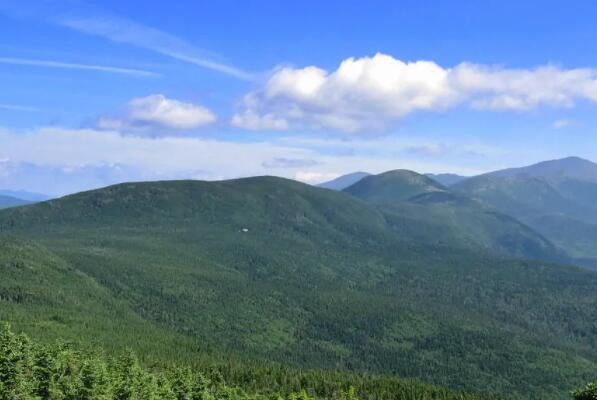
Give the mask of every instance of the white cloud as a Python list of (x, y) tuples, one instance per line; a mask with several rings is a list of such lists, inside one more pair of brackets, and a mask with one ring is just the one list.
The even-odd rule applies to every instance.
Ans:
[(555, 121), (554, 121), (552, 125), (552, 128), (557, 129), (561, 129), (571, 127), (579, 126), (581, 123), (577, 121), (572, 119), (560, 119)]
[(126, 68), (111, 66), (95, 65), (74, 63), (54, 61), (44, 60), (25, 59), (0, 57), (0, 64), (7, 64), (27, 66), (67, 69), (86, 70), (96, 71), (110, 73), (137, 76), (160, 76), (157, 73), (149, 71), (137, 69)]
[(440, 111), (462, 104), (467, 105), (475, 109), (524, 111), (545, 105), (556, 107), (571, 107), (579, 99), (597, 102), (597, 70), (583, 68), (579, 69), (564, 69), (551, 65), (530, 69), (510, 69), (463, 63), (451, 68), (444, 68), (431, 61), (405, 62), (383, 54), (377, 54), (372, 57), (350, 58), (342, 62), (336, 70), (331, 72), (312, 66), (297, 69), (288, 67), (277, 70), (261, 88), (245, 95), (239, 110), (232, 118), (232, 125), (251, 130), (285, 130), (297, 128), (328, 129), (346, 132), (377, 131), (386, 129), (398, 120), (416, 111)]
[[(343, 141), (336, 139), (327, 140), (310, 137), (290, 137), (252, 142), (239, 142), (191, 137), (164, 137), (152, 138), (122, 134), (117, 131), (105, 131), (86, 129), (45, 128), (21, 132), (0, 129), (0, 188), (21, 189), (53, 195), (57, 195), (127, 181), (175, 179), (221, 179), (260, 175), (275, 175), (315, 183), (334, 178), (341, 174), (362, 170), (380, 172), (398, 168), (406, 168), (424, 172), (453, 172), (469, 175), (494, 169), (495, 165), (489, 164), (495, 157), (479, 162), (476, 158), (469, 169), (465, 165), (470, 158), (465, 152), (474, 149), (454, 143), (451, 148), (462, 149), (463, 154), (450, 150), (451, 160), (444, 157), (423, 158), (405, 153), (405, 149), (426, 144), (421, 139), (413, 140), (387, 136), (372, 140)], [(337, 155), (335, 150), (353, 148), (357, 150), (353, 156)], [(515, 152), (507, 152), (509, 157), (521, 157)], [(488, 149), (481, 148), (476, 150), (492, 154)]]
[(167, 98), (163, 95), (157, 94), (133, 99), (125, 106), (121, 117), (115, 117), (103, 116), (98, 121), (98, 127), (101, 129), (131, 131), (139, 134), (145, 133), (151, 136), (158, 136), (156, 132), (160, 130), (187, 130), (199, 128), (213, 123), (218, 119), (211, 110), (199, 105)]

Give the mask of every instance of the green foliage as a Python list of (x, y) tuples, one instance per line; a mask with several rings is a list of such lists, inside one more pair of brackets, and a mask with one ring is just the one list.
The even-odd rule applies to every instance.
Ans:
[[(111, 400), (220, 400), (308, 400), (322, 398), (341, 400), (359, 400), (360, 394), (355, 387), (332, 376), (319, 375), (318, 388), (311, 385), (315, 382), (303, 375), (295, 391), (290, 391), (290, 385), (271, 381), (263, 387), (254, 388), (250, 394), (238, 387), (226, 384), (217, 370), (211, 370), (210, 376), (196, 372), (187, 367), (176, 366), (161, 370), (149, 370), (141, 366), (134, 353), (128, 351), (116, 358), (106, 356), (97, 351), (93, 352), (76, 351), (72, 346), (59, 342), (44, 344), (30, 341), (25, 335), (16, 335), (6, 326), (0, 333), (0, 400), (30, 399)], [(369, 388), (361, 387), (362, 394), (367, 398), (372, 394), (386, 393), (381, 397), (405, 400), (457, 400), (482, 400), (475, 396), (452, 392), (413, 382), (401, 382), (398, 391), (395, 386), (372, 381), (373, 385)], [(323, 386), (328, 388), (323, 397), (314, 390)], [(275, 385), (277, 392), (270, 388)]]
[(584, 388), (576, 390), (572, 393), (573, 398), (576, 400), (597, 400), (597, 383), (590, 383)]
[[(597, 374), (597, 274), (584, 270), (528, 261), (504, 259), (477, 249), (433, 240), (434, 225), (427, 231), (425, 240), (400, 233), (410, 231), (403, 213), (390, 214), (349, 195), (269, 177), (225, 182), (172, 182), (127, 184), (0, 212), (0, 231), (26, 239), (0, 238), (0, 318), (40, 340), (49, 341), (62, 337), (89, 348), (99, 344), (110, 354), (119, 354), (126, 346), (134, 349), (143, 367), (185, 365), (204, 372), (215, 365), (225, 380), (246, 390), (269, 388), (268, 395), (298, 393), (304, 388), (324, 398), (333, 397), (334, 385), (352, 384), (361, 398), (384, 399), (417, 388), (394, 377), (417, 378), (452, 389), (522, 398), (558, 399)], [(179, 375), (177, 387), (186, 388), (190, 381)], [(88, 368), (88, 376), (102, 373)]]

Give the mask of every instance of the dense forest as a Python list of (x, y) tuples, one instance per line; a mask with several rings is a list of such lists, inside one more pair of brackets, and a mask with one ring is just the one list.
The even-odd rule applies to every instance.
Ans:
[[(108, 356), (100, 349), (81, 351), (71, 344), (63, 342), (43, 343), (33, 341), (24, 334), (17, 335), (7, 325), (0, 332), (0, 400), (29, 399), (116, 399), (121, 400), (130, 399), (149, 400), (153, 399), (190, 400), (224, 399), (233, 400), (253, 399), (302, 400), (321, 398), (343, 400), (371, 399), (436, 400), (482, 400), (486, 398), (451, 391), (418, 382), (370, 376), (362, 376), (316, 371), (297, 371), (278, 369), (276, 374), (272, 368), (257, 368), (246, 366), (231, 375), (230, 368), (215, 366), (203, 371), (195, 371), (188, 367), (174, 366), (160, 369), (143, 367), (132, 351), (126, 351), (116, 357)], [(227, 384), (224, 374), (232, 376), (238, 385)]]

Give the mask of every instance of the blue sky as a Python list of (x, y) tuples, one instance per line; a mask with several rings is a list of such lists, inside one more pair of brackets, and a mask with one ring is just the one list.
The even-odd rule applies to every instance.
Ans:
[(0, 8), (0, 188), (21, 189), (58, 195), (129, 180), (164, 179), (221, 179), (266, 174), (283, 176), (314, 183), (357, 170), (377, 172), (404, 167), (422, 172), (451, 172), (470, 174), (572, 155), (597, 160), (597, 142), (593, 129), (597, 121), (597, 55), (593, 47), (597, 40), (597, 28), (593, 22), (597, 4), (591, 1), (552, 2), (548, 1), (394, 1), (211, 2), (167, 1), (1, 1)]

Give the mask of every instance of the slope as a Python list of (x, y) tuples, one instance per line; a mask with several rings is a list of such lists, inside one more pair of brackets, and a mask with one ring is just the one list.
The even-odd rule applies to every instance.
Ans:
[(597, 164), (577, 158), (566, 158), (568, 159), (549, 161), (522, 168), (503, 170), (475, 177), (454, 185), (453, 189), (461, 193), (474, 198), (501, 212), (514, 216), (540, 232), (557, 245), (566, 250), (571, 256), (579, 258), (597, 258), (597, 237), (586, 234), (597, 228)]

